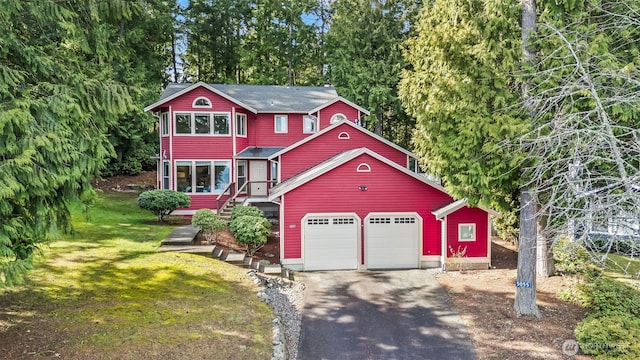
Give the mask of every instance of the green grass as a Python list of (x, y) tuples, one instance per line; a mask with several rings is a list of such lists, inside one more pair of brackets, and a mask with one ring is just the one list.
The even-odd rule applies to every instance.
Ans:
[(154, 214), (138, 209), (134, 199), (125, 195), (103, 194), (92, 209), (89, 223), (81, 213), (79, 206), (72, 206), (74, 234), (62, 237), (45, 248), (43, 256), (38, 258), (26, 285), (0, 293), (0, 339), (0, 347), (7, 348), (9, 354), (34, 346), (34, 342), (23, 344), (25, 331), (42, 348), (31, 351), (37, 355), (46, 349), (60, 353), (63, 358), (210, 358), (214, 352), (216, 358), (269, 358), (271, 351), (270, 309), (256, 298), (254, 285), (247, 279), (245, 270), (205, 257), (186, 254), (154, 252), (160, 241), (172, 230), (172, 226), (155, 224)]
[(636, 280), (640, 279), (640, 258), (635, 257), (633, 258), (626, 256), (615, 254), (609, 254), (607, 257), (607, 266), (609, 270), (620, 275), (627, 275), (631, 278)]

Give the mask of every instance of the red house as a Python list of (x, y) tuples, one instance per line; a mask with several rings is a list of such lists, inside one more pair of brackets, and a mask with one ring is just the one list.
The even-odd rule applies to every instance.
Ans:
[[(276, 218), (280, 228), (280, 260), (283, 265), (298, 270), (383, 269), (438, 267), (451, 262), (466, 262), (468, 267), (488, 267), (490, 263), (490, 221), (495, 212), (488, 209), (468, 207), (465, 200), (455, 200), (437, 183), (419, 173), (415, 155), (393, 143), (370, 132), (359, 125), (361, 116), (368, 114), (366, 110), (339, 96), (333, 87), (298, 87), (243, 85), (195, 84), (169, 84), (157, 102), (145, 108), (160, 119), (160, 155), (157, 187), (186, 192), (192, 199), (190, 208), (177, 210), (175, 214), (192, 215), (197, 209), (210, 208), (223, 215), (238, 203), (258, 205)], [(451, 257), (455, 253), (463, 250), (465, 257)]]

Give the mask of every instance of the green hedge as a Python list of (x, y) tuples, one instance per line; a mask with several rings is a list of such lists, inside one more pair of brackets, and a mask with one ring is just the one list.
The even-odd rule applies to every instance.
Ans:
[[(246, 246), (248, 252), (251, 256), (266, 243), (271, 232), (271, 223), (262, 215), (263, 213), (259, 209), (255, 208), (260, 212), (261, 216), (249, 215), (240, 215), (237, 213), (232, 218), (229, 227), (235, 238), (238, 243)], [(241, 210), (241, 212), (257, 213), (254, 210)], [(251, 207), (241, 207), (244, 208), (253, 208)], [(234, 210), (238, 208), (237, 206)]]
[(640, 359), (640, 292), (618, 281), (604, 277), (600, 277), (580, 286), (579, 290), (583, 295), (583, 304), (589, 309), (590, 313), (584, 320), (579, 323), (575, 330), (575, 335), (582, 351), (599, 359)]
[(236, 218), (242, 216), (247, 216), (264, 217), (264, 212), (257, 207), (253, 206), (237, 206), (232, 209), (231, 217), (230, 220), (232, 221)]
[(190, 197), (184, 193), (171, 190), (162, 189), (160, 190), (152, 190), (144, 192), (140, 194), (137, 201), (140, 208), (151, 211), (158, 216), (158, 221), (164, 221), (165, 216), (168, 215), (175, 210), (179, 208), (185, 208), (190, 206)]

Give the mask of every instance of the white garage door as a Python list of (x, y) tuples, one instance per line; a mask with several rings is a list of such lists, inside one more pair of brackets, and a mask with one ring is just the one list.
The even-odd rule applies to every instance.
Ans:
[(367, 268), (372, 269), (387, 269), (418, 268), (420, 256), (421, 223), (416, 215), (375, 214), (370, 216), (366, 219), (365, 228), (365, 255)]
[(305, 270), (337, 270), (358, 269), (358, 222), (355, 216), (308, 216), (304, 222), (304, 266)]

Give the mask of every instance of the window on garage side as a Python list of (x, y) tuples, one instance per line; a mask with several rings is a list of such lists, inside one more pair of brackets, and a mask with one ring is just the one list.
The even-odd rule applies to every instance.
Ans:
[(311, 219), (307, 219), (307, 224), (310, 225), (328, 225), (329, 223), (329, 219), (327, 218), (309, 218)]
[(458, 224), (458, 241), (461, 242), (471, 242), (476, 241), (476, 224), (462, 223), (463, 224)]

